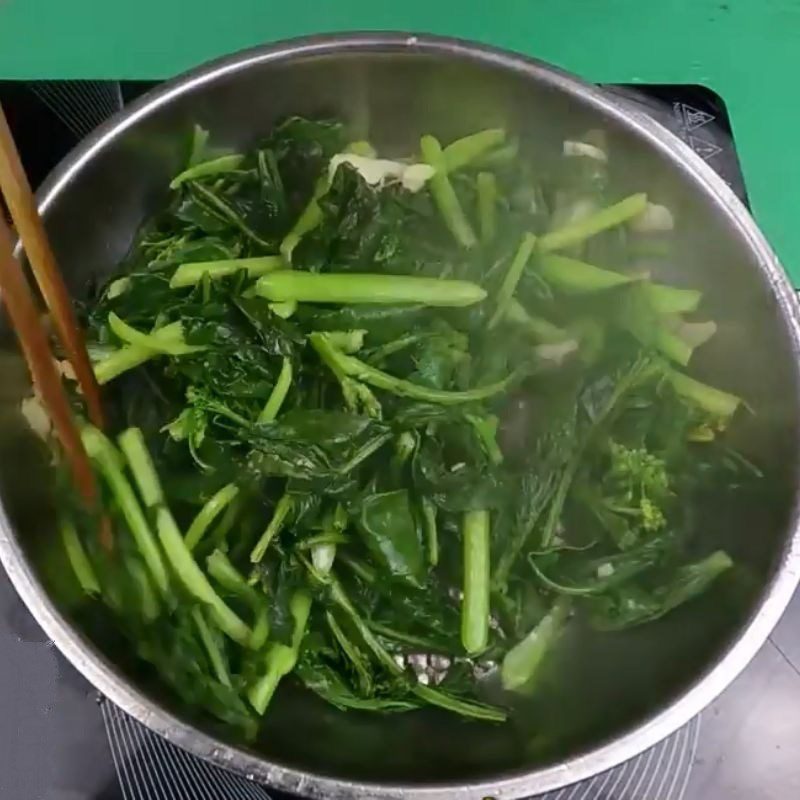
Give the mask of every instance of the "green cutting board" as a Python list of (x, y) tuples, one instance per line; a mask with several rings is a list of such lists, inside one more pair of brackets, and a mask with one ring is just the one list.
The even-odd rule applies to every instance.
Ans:
[(794, 280), (800, 286), (800, 226), (794, 218), (800, 174), (796, 137), (800, 131), (800, 93), (797, 75), (800, 64), (800, 1), (791, 0), (494, 0), (485, 3), (459, 0), (229, 0), (213, 3), (209, 0), (0, 0), (0, 79), (72, 78), (117, 79), (162, 79), (224, 53), (276, 39), (337, 30), (413, 30), (469, 38), (529, 54), (561, 66), (595, 82), (650, 82), (704, 84), (719, 93), (727, 102), (753, 212)]

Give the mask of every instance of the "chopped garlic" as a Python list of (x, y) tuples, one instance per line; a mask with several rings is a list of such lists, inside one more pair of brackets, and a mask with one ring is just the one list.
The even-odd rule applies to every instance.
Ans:
[(409, 191), (418, 192), (436, 171), (428, 164), (408, 164), (387, 159), (371, 158), (350, 153), (339, 153), (332, 157), (329, 164), (329, 177), (331, 182), (340, 164), (346, 163), (355, 168), (369, 185), (379, 185), (391, 180), (398, 181)]
[(23, 399), (20, 406), (20, 410), (32, 431), (39, 437), (46, 440), (51, 432), (51, 421), (42, 404), (39, 398), (35, 396), (31, 396)]
[(600, 148), (592, 144), (586, 142), (565, 140), (563, 143), (563, 155), (567, 157), (578, 156), (589, 157), (607, 164), (608, 156), (606, 152)]
[(559, 364), (569, 355), (578, 350), (578, 342), (573, 339), (568, 339), (561, 342), (538, 345), (535, 349), (536, 355), (541, 359)]
[(648, 202), (643, 212), (629, 222), (631, 230), (638, 233), (660, 233), (672, 231), (675, 226), (674, 218), (670, 209), (663, 205)]
[(612, 563), (606, 562), (597, 567), (597, 577), (602, 579), (604, 578), (608, 578), (614, 574), (615, 569)]

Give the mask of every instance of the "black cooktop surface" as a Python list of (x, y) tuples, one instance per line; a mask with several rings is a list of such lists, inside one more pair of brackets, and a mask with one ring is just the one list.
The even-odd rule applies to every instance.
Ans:
[[(4, 574), (0, 574), (0, 798), (11, 800), (243, 800), (283, 796), (245, 779), (208, 765), (155, 736), (103, 698), (61, 657), (18, 599)], [(800, 794), (800, 593), (771, 637), (748, 668), (714, 704), (671, 737), (631, 761), (590, 780), (537, 798), (545, 800), (795, 800)], [(129, 82), (58, 81), (29, 83), (0, 82), (0, 98), (19, 143), (31, 181), (37, 184), (81, 137), (152, 84)], [(746, 193), (724, 102), (715, 94), (699, 86), (633, 86), (610, 87), (673, 131), (716, 170), (746, 203)]]

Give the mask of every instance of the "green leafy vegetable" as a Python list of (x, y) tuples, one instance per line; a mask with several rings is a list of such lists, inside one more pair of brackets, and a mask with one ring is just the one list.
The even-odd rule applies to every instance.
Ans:
[[(727, 432), (743, 400), (690, 376), (690, 357), (717, 329), (713, 322), (697, 321), (701, 292), (656, 282), (641, 270), (642, 225), (652, 210), (645, 195), (614, 196), (613, 161), (600, 131), (565, 144), (557, 164), (532, 163), (524, 136), (493, 127), (447, 143), (423, 135), (418, 156), (380, 158), (369, 142), (350, 142), (342, 122), (291, 117), (244, 153), (215, 152), (202, 128), (195, 130), (188, 162), (172, 181), (168, 204), (144, 226), (128, 256), (82, 311), (89, 347), (119, 444), (89, 425), (81, 436), (102, 488), (102, 509), (65, 504), (58, 552), (75, 574), (72, 594), (103, 607), (131, 648), (187, 704), (251, 737), (283, 683), (295, 682), (341, 710), (395, 714), (432, 706), (479, 724), (502, 723), (517, 707), (518, 694), (543, 694), (556, 666), (580, 658), (585, 629), (616, 630), (654, 621), (713, 586), (732, 561), (721, 549), (702, 559), (709, 524), (700, 509), (724, 505), (734, 472), (737, 487), (759, 479), (759, 469), (731, 448)], [(105, 553), (92, 539), (98, 513), (115, 529), (115, 553)]]

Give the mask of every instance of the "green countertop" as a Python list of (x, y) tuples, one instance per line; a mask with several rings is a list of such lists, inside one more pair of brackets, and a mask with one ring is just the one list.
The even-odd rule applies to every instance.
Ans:
[(227, 0), (218, 3), (175, 0), (0, 0), (0, 79), (72, 78), (117, 79), (163, 79), (215, 56), (264, 42), (298, 35), (339, 30), (410, 30), (465, 37), (529, 54), (561, 66), (596, 82), (652, 82), (704, 84), (719, 93), (728, 105), (753, 212), (796, 283), (800, 286), (800, 226), (793, 218), (800, 179), (800, 157), (793, 142), (800, 127), (800, 98), (795, 77), (800, 61), (800, 2), (796, 0), (660, 0), (656, 4), (635, 0), (460, 0), (288, 0)]

